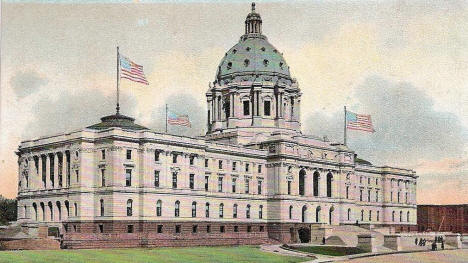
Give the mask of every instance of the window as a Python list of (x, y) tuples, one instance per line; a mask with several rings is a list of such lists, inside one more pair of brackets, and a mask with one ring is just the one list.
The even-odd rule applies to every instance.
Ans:
[(360, 184), (362, 184), (362, 178), (364, 177), (360, 176), (359, 180), (360, 178)]
[(397, 203), (400, 203), (400, 192), (398, 192), (397, 199)]
[(258, 173), (262, 173), (262, 165), (258, 165)]
[(251, 232), (252, 231), (252, 227), (251, 226), (247, 226), (247, 232)]
[(237, 179), (236, 178), (232, 178), (232, 192), (235, 193), (236, 191), (236, 183)]
[(197, 225), (193, 225), (192, 228), (192, 233), (197, 233), (198, 229), (198, 226)]
[(369, 203), (371, 200), (371, 192), (369, 189), (367, 192), (367, 199)]
[(160, 171), (155, 170), (154, 173), (154, 185), (156, 188), (160, 187)]
[(249, 172), (249, 166), (250, 168), (249, 163), (246, 163), (245, 166), (245, 171), (248, 172)]
[(405, 203), (408, 203), (408, 193), (405, 193)]
[(189, 185), (190, 189), (194, 189), (194, 174), (190, 174), (189, 177)]
[(348, 221), (351, 220), (351, 211), (350, 207), (347, 211), (347, 219)]
[(258, 193), (259, 195), (262, 194), (262, 181), (260, 180), (258, 180), (258, 186), (257, 184), (258, 188)]
[(133, 201), (130, 199), (128, 199), (127, 202), (127, 216), (132, 216), (132, 205)]
[(380, 219), (380, 211), (377, 211), (376, 218), (377, 221), (381, 220)]
[(238, 226), (234, 226), (234, 232), (238, 232)]
[(346, 199), (349, 199), (349, 186), (346, 186)]
[(363, 191), (361, 188), (360, 193), (360, 201), (363, 201)]
[(299, 174), (299, 185), (298, 185), (299, 187), (298, 192), (299, 190), (299, 195), (303, 196), (305, 193), (305, 171), (303, 170), (301, 170)]
[(330, 173), (328, 173), (327, 176), (327, 197), (332, 197), (332, 187), (333, 175)]
[(221, 160), (219, 160), (218, 164), (219, 168), (218, 166), (219, 169), (223, 169), (223, 161)]
[(376, 191), (376, 199), (375, 197), (377, 203), (378, 201), (379, 203), (379, 191)]
[(104, 202), (102, 198), (100, 201), (100, 215), (101, 217), (104, 216)]
[(209, 164), (209, 159), (205, 159), (205, 168), (208, 168)]
[(103, 148), (103, 150), (101, 150), (101, 159), (104, 160), (106, 159), (106, 152)]
[[(245, 59), (244, 62), (244, 66), (247, 67), (249, 66), (250, 61), (247, 59)], [(249, 49), (251, 48), (247, 48), (247, 51), (251, 50)]]
[(174, 213), (175, 217), (179, 217), (180, 213), (180, 201), (177, 200), (175, 203), (175, 208)]
[(220, 226), (220, 232), (223, 233), (225, 232), (225, 226)]
[(238, 206), (239, 205), (235, 204), (233, 206), (233, 218), (237, 218), (237, 214)]
[(133, 233), (134, 231), (134, 226), (132, 225), (127, 225), (127, 233)]
[[(77, 216), (78, 216), (78, 208), (77, 203), (74, 203), (74, 215)], [(42, 208), (43, 212), (42, 210), (43, 216), (43, 221), (45, 221), (44, 216), (45, 216), (44, 209), (43, 207)], [(42, 206), (44, 205), (41, 203), (41, 207)]]
[(104, 187), (106, 185), (105, 180), (105, 169), (101, 169), (101, 187)]
[(402, 222), (403, 220), (402, 213), (404, 212), (400, 211), (399, 216), (399, 221)]
[(126, 158), (127, 160), (131, 160), (132, 158), (132, 150), (126, 150)]
[(181, 225), (176, 225), (175, 228), (175, 233), (181, 233)]
[(250, 208), (252, 207), (249, 205), (251, 204), (247, 205), (246, 210), (246, 218), (250, 218)]
[(370, 209), (369, 214), (369, 221), (372, 221), (372, 212)]
[(160, 217), (162, 214), (162, 201), (160, 200), (158, 200), (156, 204), (156, 216)]
[(234, 171), (236, 171), (237, 166), (237, 162), (233, 162), (232, 169)]
[(246, 101), (243, 101), (243, 115), (246, 116), (250, 115), (250, 103), (247, 99)]
[(207, 233), (210, 233), (211, 231), (211, 226), (209, 225), (207, 225)]
[(160, 160), (160, 152), (159, 151), (155, 151), (154, 158), (155, 162), (159, 162)]
[(208, 218), (210, 217), (210, 204), (208, 203), (206, 203), (205, 208), (205, 217)]
[(218, 192), (222, 192), (223, 190), (223, 177), (218, 177)]
[(178, 155), (174, 153), (172, 156), (172, 163), (177, 163), (177, 159)]
[(103, 233), (103, 225), (101, 224), (99, 224), (99, 232), (102, 233)]
[(259, 219), (262, 219), (263, 217), (263, 205), (260, 205), (259, 208)]
[(393, 211), (392, 214), (392, 222), (395, 222), (395, 211)]
[(375, 179), (375, 184), (378, 185), (378, 178)]
[(364, 221), (364, 210), (361, 210), (361, 221)]
[(79, 170), (75, 170), (76, 177), (76, 181), (79, 182)]
[(314, 172), (313, 177), (313, 194), (314, 196), (318, 196), (319, 194), (319, 182), (320, 176), (319, 172), (315, 171), (317, 172)]
[(196, 202), (192, 202), (192, 217), (196, 217), (196, 207), (197, 203)]
[(223, 218), (224, 212), (224, 205), (222, 202), (219, 206), (219, 217), (222, 218)]
[(205, 191), (208, 191), (209, 189), (209, 176), (205, 176)]
[(163, 225), (157, 225), (157, 233), (162, 233), (163, 231)]
[(176, 189), (177, 187), (177, 172), (173, 172), (172, 177), (172, 188)]
[(368, 178), (368, 185), (372, 184), (371, 183), (371, 178)]
[(290, 206), (289, 209), (289, 219), (292, 219), (293, 211), (293, 206)]
[(189, 158), (189, 163), (190, 165), (194, 165), (194, 158), (195, 158), (192, 154)]
[(270, 116), (271, 112), (271, 105), (270, 107), (271, 102), (269, 101), (265, 101), (264, 104), (264, 115), (266, 116)]
[(247, 195), (250, 191), (250, 181), (247, 177), (245, 180), (245, 193), (247, 193)]
[(259, 232), (264, 232), (264, 226), (263, 225), (259, 227)]
[(410, 222), (410, 213), (408, 210), (407, 215), (407, 222)]
[(126, 184), (124, 185), (129, 186), (131, 186), (132, 178), (132, 170), (130, 169), (126, 169)]
[(291, 181), (288, 181), (287, 184), (287, 188), (288, 186), (287, 191), (288, 195), (292, 194), (291, 193)]
[(390, 192), (390, 201), (393, 202), (393, 192)]

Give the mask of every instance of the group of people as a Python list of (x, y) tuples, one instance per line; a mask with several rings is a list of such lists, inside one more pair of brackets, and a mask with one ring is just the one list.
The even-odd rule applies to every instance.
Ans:
[(415, 240), (415, 245), (421, 246), (425, 246), (426, 245), (426, 241), (428, 241), (424, 238), (420, 238), (419, 241), (417, 237)]
[[(432, 250), (437, 250), (437, 243), (440, 243), (441, 245), (441, 249), (444, 250), (445, 248), (444, 240), (443, 236), (436, 236), (433, 241), (431, 246), (432, 248)], [(415, 241), (415, 245), (422, 246), (426, 246), (426, 244), (427, 240), (424, 238), (419, 238), (421, 239), (416, 238)]]

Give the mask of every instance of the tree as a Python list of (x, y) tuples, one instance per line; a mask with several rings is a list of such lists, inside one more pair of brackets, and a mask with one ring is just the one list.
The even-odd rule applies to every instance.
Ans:
[(9, 221), (16, 221), (17, 219), (17, 200), (15, 199), (8, 199), (0, 195), (0, 225), (4, 225), (8, 224)]

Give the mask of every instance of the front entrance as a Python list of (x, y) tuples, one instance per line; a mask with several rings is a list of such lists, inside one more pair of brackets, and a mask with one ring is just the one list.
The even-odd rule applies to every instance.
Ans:
[(301, 243), (309, 243), (310, 241), (310, 235), (311, 237), (310, 229), (308, 228), (301, 228), (298, 230), (299, 238)]

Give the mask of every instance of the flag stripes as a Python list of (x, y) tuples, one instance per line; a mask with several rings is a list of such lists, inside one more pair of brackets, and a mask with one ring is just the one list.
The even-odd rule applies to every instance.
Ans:
[(346, 128), (352, 130), (358, 130), (368, 132), (375, 132), (370, 115), (358, 114), (351, 112), (347, 111), (349, 112), (346, 112)]
[(168, 124), (173, 125), (183, 126), (187, 127), (191, 127), (191, 124), (188, 115), (178, 115), (174, 113), (170, 112), (168, 112), (167, 121)]
[(141, 83), (145, 85), (149, 85), (148, 81), (146, 79), (145, 75), (143, 71), (143, 66), (139, 65), (135, 63), (129, 59), (123, 56), (120, 56), (120, 67), (121, 71), (120, 78), (127, 79), (136, 82)]

